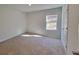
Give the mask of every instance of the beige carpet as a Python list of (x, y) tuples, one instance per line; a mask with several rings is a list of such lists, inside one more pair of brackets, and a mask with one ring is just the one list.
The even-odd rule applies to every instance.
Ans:
[(65, 53), (63, 46), (60, 39), (52, 39), (47, 37), (36, 35), (28, 35), (25, 34), (21, 35), (17, 37), (10, 39), (2, 43), (0, 43), (0, 54), (3, 55), (3, 54), (8, 55), (64, 55)]

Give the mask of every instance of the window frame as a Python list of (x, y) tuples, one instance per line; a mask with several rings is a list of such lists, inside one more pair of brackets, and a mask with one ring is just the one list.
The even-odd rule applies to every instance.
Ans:
[[(57, 30), (57, 23), (58, 19), (58, 15), (46, 15), (46, 30)], [(56, 23), (56, 25), (54, 24), (53, 26), (52, 24), (53, 28), (51, 28), (51, 25), (49, 28), (48, 25), (49, 23)], [(49, 20), (51, 16), (56, 17), (56, 20)], [(54, 28), (55, 25), (56, 27)], [(49, 18), (49, 19), (48, 20), (48, 18)]]

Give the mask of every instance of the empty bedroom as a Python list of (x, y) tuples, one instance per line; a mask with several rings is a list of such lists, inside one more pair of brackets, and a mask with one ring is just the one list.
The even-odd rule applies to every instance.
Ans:
[(0, 55), (65, 55), (67, 50), (67, 27), (68, 29), (67, 24), (67, 5), (61, 4), (30, 4), (32, 5), (26, 4), (1, 4), (0, 7)]

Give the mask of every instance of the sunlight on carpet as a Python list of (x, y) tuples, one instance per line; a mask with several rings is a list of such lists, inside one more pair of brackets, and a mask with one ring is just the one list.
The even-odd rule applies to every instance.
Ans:
[(32, 35), (28, 34), (24, 34), (20, 36), (27, 37), (41, 37), (43, 36), (37, 35)]

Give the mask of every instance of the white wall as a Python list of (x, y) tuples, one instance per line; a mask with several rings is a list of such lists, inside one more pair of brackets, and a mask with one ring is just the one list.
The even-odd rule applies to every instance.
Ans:
[[(41, 34), (48, 36), (52, 38), (55, 38), (60, 39), (61, 37), (61, 18), (62, 12), (62, 8), (56, 8), (54, 9), (44, 10), (33, 12), (28, 13), (28, 17), (29, 19), (28, 24), (29, 22), (28, 27), (29, 25), (28, 30), (30, 32)], [(46, 30), (46, 15), (58, 15), (58, 20), (57, 24), (58, 22), (57, 26), (57, 30), (51, 30), (53, 31)]]
[(48, 9), (55, 8), (63, 6), (63, 4), (32, 4), (29, 8), (29, 5), (27, 4), (11, 4), (6, 6), (12, 7), (23, 12), (29, 12), (42, 10)]
[(69, 13), (67, 14), (69, 14), (68, 18), (69, 16), (68, 21), (68, 36), (67, 49), (67, 54), (72, 54), (73, 49), (77, 49), (78, 47), (78, 42), (79, 44), (78, 39), (78, 26), (79, 14), (79, 5), (74, 5), (70, 4), (69, 7)]
[(27, 17), (26, 19), (26, 14), (18, 11), (14, 9), (7, 7), (3, 5), (0, 5), (0, 42), (1, 42), (7, 39), (11, 38), (20, 34), (26, 32), (27, 23), (26, 21)]
[(67, 38), (68, 40), (67, 36), (68, 32), (67, 34), (68, 30), (67, 32), (68, 23), (67, 25), (68, 19), (68, 5), (63, 5), (62, 10), (62, 19), (61, 23), (62, 21), (61, 26), (61, 40), (64, 46), (66, 52), (67, 42)]
[[(13, 8), (9, 7), (5, 5), (0, 5), (0, 42), (1, 42), (13, 37), (25, 32), (31, 32), (41, 34), (48, 36), (52, 38), (59, 38), (60, 40), (60, 32), (61, 28), (60, 30), (60, 24), (58, 24), (58, 28), (59, 27), (57, 31), (46, 31), (46, 26), (45, 28), (46, 24), (46, 15), (55, 14), (61, 15), (61, 8), (56, 9), (52, 9), (39, 11), (27, 13), (27, 14)], [(58, 21), (59, 19), (58, 23), (60, 23), (60, 19), (61, 19), (59, 15), (59, 17)]]

